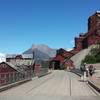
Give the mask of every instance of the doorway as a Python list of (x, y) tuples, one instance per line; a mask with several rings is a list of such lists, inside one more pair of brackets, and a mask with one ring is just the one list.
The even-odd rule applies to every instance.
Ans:
[(54, 70), (56, 70), (60, 69), (60, 61), (55, 61), (54, 64)]

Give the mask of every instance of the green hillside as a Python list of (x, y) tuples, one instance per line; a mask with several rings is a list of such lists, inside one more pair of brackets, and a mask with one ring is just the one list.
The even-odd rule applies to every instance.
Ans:
[(85, 63), (89, 64), (89, 63), (93, 64), (96, 63), (100, 63), (100, 43), (98, 43), (98, 44), (93, 46), (89, 53), (82, 62)]

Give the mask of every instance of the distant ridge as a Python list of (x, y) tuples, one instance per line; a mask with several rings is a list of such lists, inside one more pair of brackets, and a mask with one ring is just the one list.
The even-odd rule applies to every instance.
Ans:
[(25, 54), (32, 54), (34, 51), (34, 58), (37, 59), (42, 59), (40, 60), (48, 59), (55, 56), (56, 54), (56, 49), (53, 49), (47, 46), (48, 45), (41, 44), (37, 45), (33, 44), (31, 48), (30, 48), (24, 52), (22, 53)]

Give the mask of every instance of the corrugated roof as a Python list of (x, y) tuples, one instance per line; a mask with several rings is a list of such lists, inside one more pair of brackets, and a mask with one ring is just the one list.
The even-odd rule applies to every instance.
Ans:
[(14, 65), (29, 65), (27, 66), (32, 65), (34, 64), (34, 60), (10, 60), (10, 62)]
[(30, 67), (26, 65), (20, 65), (20, 66), (12, 64), (13, 63), (7, 62), (4, 62), (0, 63), (0, 64), (5, 63), (6, 64), (18, 72), (22, 73), (23, 75), (25, 72), (25, 71), (30, 69)]
[(33, 58), (33, 54), (22, 54), (22, 57), (25, 58)]
[(21, 71), (16, 67), (16, 66), (9, 62), (1, 62), (7, 64), (9, 66), (19, 72)]
[(23, 58), (33, 58), (33, 54), (8, 54), (7, 53), (6, 58), (14, 58), (18, 55), (22, 55)]
[(6, 58), (15, 58), (17, 56), (14, 54), (8, 54), (7, 53)]

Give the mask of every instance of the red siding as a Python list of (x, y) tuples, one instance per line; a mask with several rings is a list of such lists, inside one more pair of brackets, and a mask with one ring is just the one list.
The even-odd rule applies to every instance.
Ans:
[(83, 46), (82, 42), (85, 41), (87, 41), (84, 43), (87, 43), (87, 47), (89, 47), (89, 46), (97, 43), (100, 42), (100, 17), (98, 17), (98, 14), (100, 16), (100, 13), (98, 13), (96, 12), (95, 14), (89, 17), (88, 22), (88, 32), (81, 36), (80, 34), (78, 38), (77, 36), (75, 39), (75, 46), (76, 50), (80, 51), (81, 50), (82, 50), (84, 46)]
[(58, 61), (62, 62), (64, 59), (65, 58), (60, 55), (58, 55), (52, 59), (54, 60), (52, 61)]
[(4, 63), (1, 63), (0, 66), (0, 73), (4, 73), (11, 72), (15, 72), (17, 71), (8, 65)]
[(88, 46), (90, 46), (90, 45), (98, 43), (100, 41), (100, 37), (97, 35), (90, 35), (88, 38)]
[(75, 47), (76, 47), (78, 51), (82, 50), (82, 40), (84, 39), (80, 38), (75, 38)]

